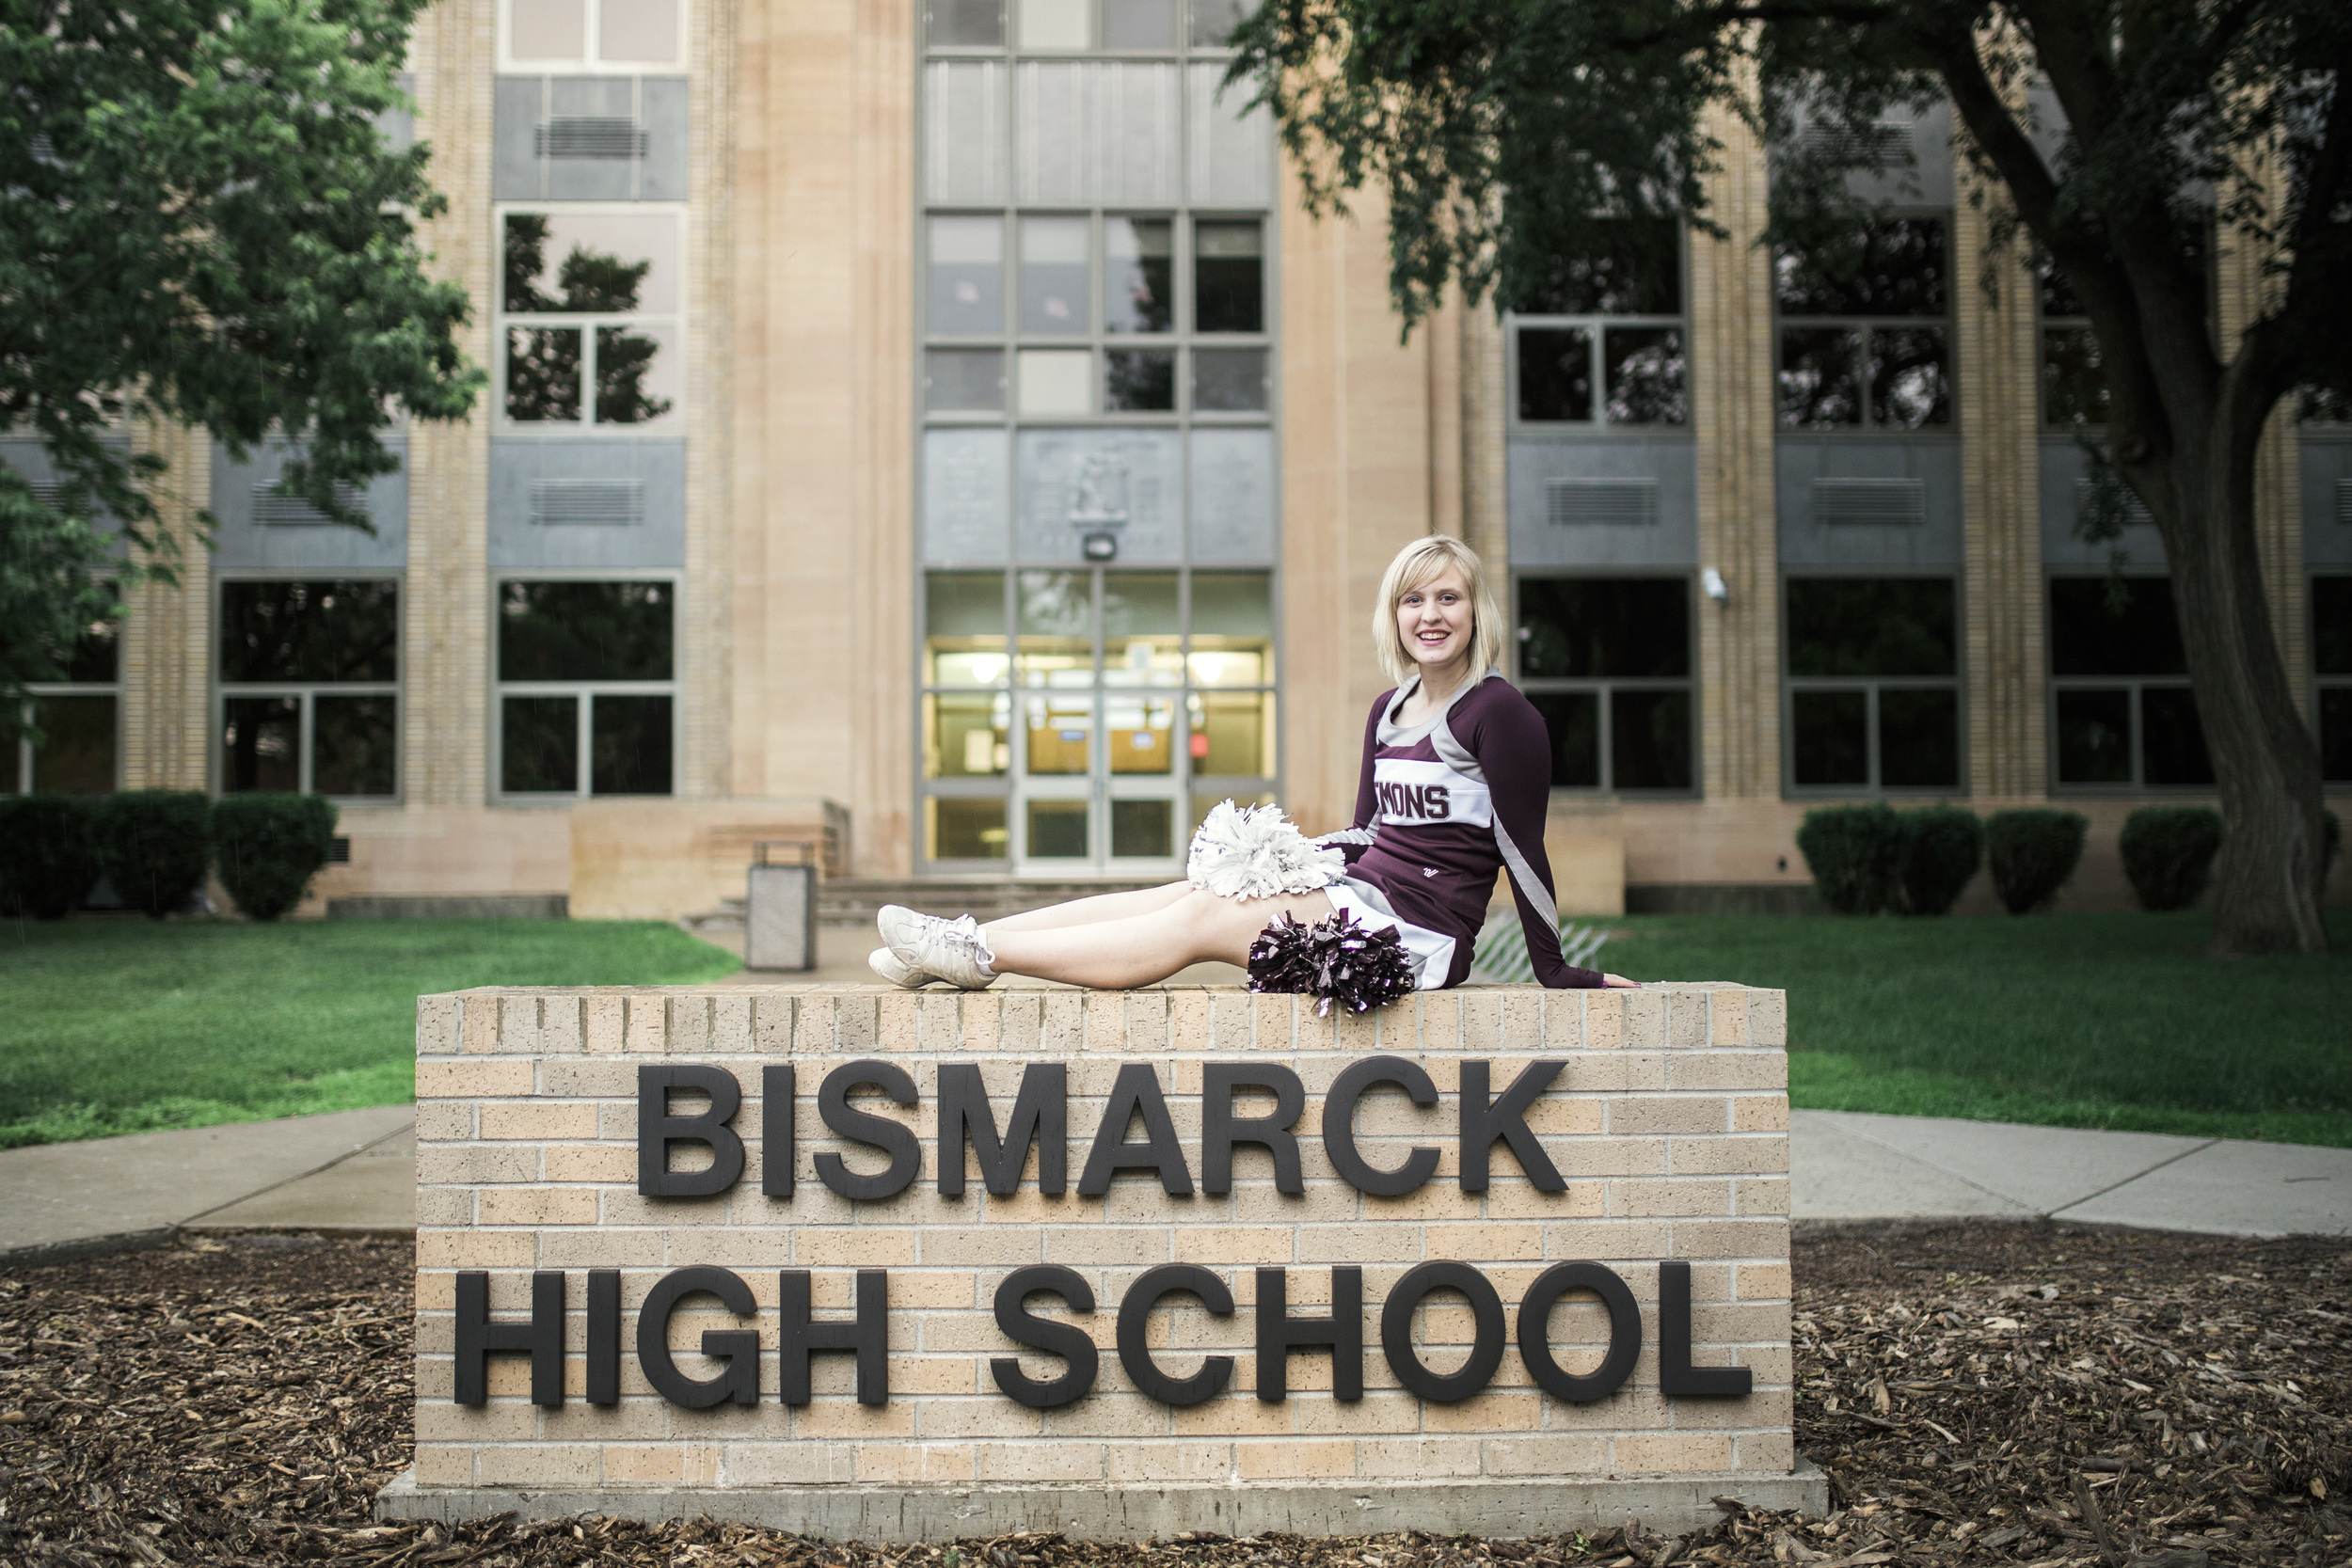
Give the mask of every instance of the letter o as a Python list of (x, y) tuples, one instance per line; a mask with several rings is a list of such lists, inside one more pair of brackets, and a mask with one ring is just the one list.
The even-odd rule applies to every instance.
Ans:
[[(1635, 1366), (1643, 1340), (1639, 1308), (1624, 1280), (1608, 1267), (1593, 1262), (1563, 1262), (1546, 1271), (1528, 1288), (1518, 1307), (1518, 1337), (1521, 1358), (1539, 1386), (1560, 1401), (1588, 1403), (1604, 1398), (1621, 1386)], [(1611, 1327), (1609, 1348), (1599, 1367), (1589, 1374), (1567, 1373), (1553, 1357), (1548, 1336), (1548, 1320), (1553, 1307), (1565, 1293), (1581, 1289), (1594, 1291), (1609, 1313)]]
[[(1384, 1301), (1381, 1322), (1382, 1348), (1390, 1368), (1409, 1393), (1431, 1402), (1451, 1403), (1467, 1400), (1484, 1389), (1499, 1368), (1505, 1343), (1503, 1311), (1498, 1293), (1478, 1269), (1459, 1261), (1431, 1261), (1413, 1268), (1398, 1283)], [(1412, 1317), (1425, 1296), (1449, 1288), (1468, 1297), (1474, 1315), (1475, 1332), (1471, 1353), (1462, 1369), (1449, 1374), (1435, 1374), (1421, 1362), (1412, 1342)]]

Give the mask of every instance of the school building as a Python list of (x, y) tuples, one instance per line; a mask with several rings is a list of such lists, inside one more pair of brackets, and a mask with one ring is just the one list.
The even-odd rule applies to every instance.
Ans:
[[(1776, 257), (1758, 247), (1770, 177), (1761, 150), (1726, 116), (1711, 212), (1728, 236), (1639, 231), (1506, 312), (1452, 307), (1401, 342), (1377, 198), (1343, 220), (1311, 220), (1270, 124), (1221, 87), (1238, 0), (441, 0), (413, 40), (414, 125), (450, 203), (426, 243), (476, 303), (465, 347), (491, 382), (470, 422), (404, 429), (402, 469), (366, 491), (374, 535), (332, 526), (272, 489), (283, 451), (236, 464), (199, 431), (144, 435), (171, 459), (167, 515), (190, 543), (183, 586), (137, 590), (119, 637), (40, 694), (49, 741), (14, 756), (13, 788), (310, 789), (338, 800), (346, 845), (318, 900), (564, 895), (573, 915), (680, 917), (739, 895), (755, 842), (820, 838), (837, 876), (1041, 883), (1170, 879), (1205, 807), (1223, 798), (1279, 800), (1310, 830), (1348, 819), (1366, 707), (1382, 687), (1366, 623), (1381, 568), (1414, 535), (1457, 533), (1490, 562), (1515, 625), (1509, 673), (1546, 713), (1554, 754), (1550, 840), (1567, 911), (1792, 907), (1807, 878), (1792, 836), (1807, 808), (1854, 799), (2073, 806), (2094, 821), (2072, 908), (2123, 903), (2114, 833), (2137, 804), (2212, 796), (2154, 530), (2090, 545), (2072, 527), (2103, 398), (2089, 330), (2021, 245), (1994, 256), (1945, 112), (1880, 126), (1894, 214), (1833, 255)], [(2352, 421), (2315, 404), (2276, 417), (2260, 470), (2262, 550), (2280, 648), (2338, 788), (2352, 788)], [(2214, 330), (2237, 332), (2261, 284), (2255, 257), (2225, 234), (2212, 247)], [(45, 478), (39, 447), (18, 439), (0, 457)], [(199, 503), (220, 520), (210, 550), (188, 533)]]

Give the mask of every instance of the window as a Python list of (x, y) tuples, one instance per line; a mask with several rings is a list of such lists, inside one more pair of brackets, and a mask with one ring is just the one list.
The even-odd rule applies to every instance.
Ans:
[(220, 584), (221, 760), (218, 785), (221, 792), (295, 791), (361, 799), (389, 798), (397, 791), (400, 586), (393, 578), (318, 580), (231, 579)]
[(929, 41), (931, 49), (1001, 48), (1006, 40), (1008, 11), (1015, 12), (1018, 46), (1024, 51), (1073, 51), (1081, 50), (1175, 52), (1181, 28), (1191, 49), (1218, 49), (1252, 7), (1242, 0), (929, 0)]
[(598, 426), (661, 427), (674, 421), (681, 381), (679, 217), (673, 211), (598, 212), (568, 209), (548, 212), (507, 212), (502, 215), (501, 323), (503, 416), (511, 423), (539, 428)]
[(675, 584), (667, 580), (546, 580), (501, 582), (498, 594), (499, 789), (507, 796), (668, 795), (673, 791)]
[(1553, 788), (1621, 791), (1689, 791), (1695, 787), (1689, 581), (1680, 578), (1521, 578), (1518, 581), (1517, 642), (1519, 684), (1546, 721), (1551, 742)]
[(1962, 786), (1955, 584), (1948, 578), (1789, 578), (1786, 583), (1789, 786), (1796, 791), (1867, 792), (1951, 791)]
[(507, 62), (633, 70), (647, 66), (683, 66), (683, 0), (507, 0), (502, 37)]
[(2049, 582), (2049, 610), (2055, 776), (2058, 785), (2125, 788), (2209, 788), (2215, 781), (2186, 671), (2169, 578), (2058, 577)]
[(1773, 259), (1779, 321), (1778, 419), (1784, 427), (1811, 430), (1907, 430), (1947, 426), (1951, 421), (1947, 225), (1941, 217), (1915, 216), (1875, 222), (1802, 256), (1782, 252)]
[(2312, 640), (2315, 682), (2314, 704), (2324, 782), (2332, 784), (2352, 784), (2352, 576), (2315, 576), (2312, 582)]
[(1180, 836), (1220, 799), (1259, 800), (1275, 777), (1275, 680), (1270, 576), (1264, 572), (1023, 570), (929, 573), (925, 580), (922, 749), (926, 858), (934, 861), (1057, 861), (1169, 859), (1183, 850)]
[(2046, 257), (2039, 264), (2039, 308), (2041, 315), (2042, 386), (2043, 423), (2054, 428), (2106, 424), (2108, 416), (2107, 395), (2097, 338), (2070, 285)]
[(62, 681), (27, 683), (28, 709), (42, 737), (37, 746), (30, 728), (16, 731), (10, 761), (14, 771), (1, 775), (16, 792), (94, 794), (112, 792), (119, 782), (119, 622), (109, 619), (86, 628), (66, 658)]
[(1688, 420), (1685, 338), (1680, 317), (1680, 256), (1675, 225), (1608, 225), (1617, 244), (1601, 257), (1564, 261), (1538, 287), (1523, 293), (1513, 329), (1517, 418), (1521, 423), (1681, 427)]

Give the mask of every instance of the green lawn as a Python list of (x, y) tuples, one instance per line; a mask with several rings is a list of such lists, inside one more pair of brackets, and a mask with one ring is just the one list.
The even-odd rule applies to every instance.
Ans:
[(2352, 918), (2337, 911), (2329, 921), (2333, 955), (2219, 961), (2200, 955), (2211, 923), (2203, 913), (1999, 916), (1921, 920), (1634, 917), (1608, 923), (1614, 933), (1597, 962), (1637, 979), (1741, 981), (1788, 991), (1791, 1097), (1798, 1107), (1961, 1117), (2352, 1147)]
[(716, 979), (739, 968), (734, 957), (662, 923), (453, 920), (245, 923), (85, 919), (56, 923), (0, 921), (0, 1148), (405, 1102), (412, 1099), (415, 997), (474, 986), (692, 983)]

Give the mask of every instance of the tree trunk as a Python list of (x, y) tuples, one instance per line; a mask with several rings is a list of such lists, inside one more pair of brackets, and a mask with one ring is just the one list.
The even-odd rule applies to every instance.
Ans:
[(2173, 448), (2141, 468), (2166, 551), (2193, 691), (2216, 775), (2224, 826), (2212, 949), (2217, 956), (2325, 951), (2328, 942), (2319, 911), (2323, 846), (2322, 795), (2317, 747), (2293, 702), (2289, 677), (2272, 634), (2254, 529), (2255, 458), (2262, 424), (2224, 392), (2203, 430), (2180, 430)]

